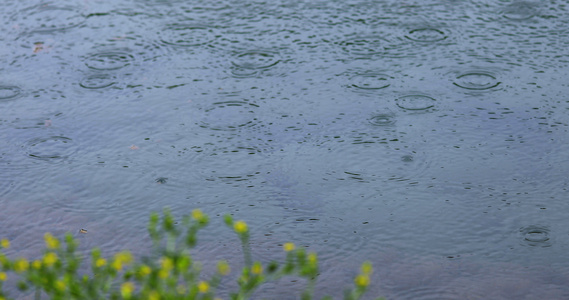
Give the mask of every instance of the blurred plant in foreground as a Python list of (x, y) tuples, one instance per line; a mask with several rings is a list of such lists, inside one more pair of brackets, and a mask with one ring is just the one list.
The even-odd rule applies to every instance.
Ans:
[[(31, 261), (24, 258), (9, 259), (1, 250), (10, 247), (10, 242), (4, 238), (0, 242), (0, 300), (10, 299), (2, 287), (10, 276), (15, 276), (19, 279), (17, 286), (20, 291), (33, 291), (36, 300), (46, 296), (51, 299), (148, 299), (152, 300), (167, 299), (221, 299), (214, 296), (222, 278), (229, 275), (231, 271), (228, 261), (218, 261), (214, 274), (207, 278), (201, 275), (202, 264), (192, 259), (190, 249), (196, 246), (198, 231), (209, 223), (209, 217), (197, 208), (178, 225), (169, 211), (165, 210), (161, 219), (158, 214), (151, 214), (148, 229), (155, 253), (154, 258), (146, 258), (136, 263), (131, 253), (127, 251), (117, 253), (109, 258), (103, 257), (100, 250), (96, 248), (91, 251), (91, 272), (82, 275), (79, 269), (84, 260), (77, 250), (78, 242), (68, 233), (64, 238), (64, 243), (49, 233), (45, 234), (44, 239), (46, 247), (41, 258)], [(312, 299), (319, 271), (317, 254), (297, 247), (291, 242), (284, 243), (283, 247), (286, 257), (284, 263), (272, 262), (266, 264), (252, 260), (249, 242), (249, 230), (245, 221), (234, 221), (230, 215), (225, 215), (224, 221), (237, 235), (242, 245), (245, 265), (236, 276), (239, 289), (229, 294), (230, 299), (237, 300), (249, 299), (253, 292), (265, 282), (273, 281), (285, 276), (298, 276), (306, 279), (306, 287), (301, 295), (301, 299)], [(372, 267), (368, 261), (362, 265), (360, 274), (355, 277), (353, 288), (345, 291), (344, 299), (360, 299), (369, 286)]]

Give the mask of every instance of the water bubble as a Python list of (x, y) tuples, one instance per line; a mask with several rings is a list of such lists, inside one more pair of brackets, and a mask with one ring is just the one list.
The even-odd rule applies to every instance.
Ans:
[(212, 107), (205, 110), (205, 113), (199, 125), (204, 128), (215, 130), (233, 131), (243, 127), (249, 127), (253, 126), (257, 123), (257, 119), (255, 117), (255, 111), (258, 106), (244, 101), (226, 101), (214, 103)]
[(115, 84), (116, 82), (112, 80), (116, 78), (107, 74), (93, 74), (83, 78), (79, 84), (82, 87), (88, 89), (101, 89), (109, 87)]
[(0, 101), (4, 100), (8, 100), (16, 98), (22, 94), (22, 91), (19, 87), (15, 86), (4, 85), (0, 85)]
[(402, 109), (415, 111), (422, 110), (426, 110), (431, 108), (435, 106), (436, 101), (435, 99), (425, 95), (408, 95), (400, 97), (396, 100), (396, 105)]
[(354, 37), (339, 43), (340, 47), (345, 51), (351, 54), (359, 56), (369, 56), (384, 53), (386, 50), (386, 45), (388, 44), (388, 40), (380, 36), (357, 36), (359, 37)]
[(375, 126), (391, 126), (395, 124), (394, 115), (390, 114), (377, 114), (368, 119), (369, 123)]
[(438, 29), (432, 28), (420, 28), (416, 29), (413, 29), (404, 37), (410, 40), (418, 42), (435, 42), (444, 40), (448, 37), (445, 32)]
[(504, 18), (511, 20), (520, 21), (529, 19), (533, 17), (538, 14), (538, 6), (536, 3), (521, 1), (520, 2), (516, 2), (509, 5), (504, 8), (501, 12)]
[(184, 47), (188, 47), (204, 45), (212, 41), (216, 38), (216, 34), (211, 27), (205, 25), (195, 24), (186, 24), (175, 23), (169, 24), (160, 32), (161, 37), (161, 41), (165, 44)]
[(127, 52), (118, 50), (116, 51), (111, 51), (101, 52), (91, 55), (86, 59), (85, 63), (89, 68), (97, 70), (117, 70), (125, 67), (131, 64), (135, 60), (134, 56)]
[(52, 136), (48, 137), (40, 137), (29, 140), (22, 146), (25, 150), (25, 153), (28, 157), (41, 160), (55, 160), (62, 159), (66, 158), (74, 152), (74, 147), (72, 147), (73, 139), (63, 136)]
[(471, 71), (457, 76), (453, 84), (459, 87), (470, 90), (486, 90), (494, 88), (501, 84), (493, 74), (485, 72), (475, 71)]
[(13, 18), (17, 18), (21, 22), (18, 26), (25, 29), (30, 32), (38, 32), (45, 33), (66, 30), (77, 26), (85, 22), (85, 18), (82, 14), (78, 12), (78, 8), (70, 6), (55, 6), (51, 4), (41, 4), (27, 8), (18, 13), (19, 14)]
[(350, 79), (351, 83), (351, 86), (364, 90), (377, 90), (386, 88), (390, 86), (389, 80), (394, 78), (387, 75), (380, 73), (367, 72), (363, 73), (357, 74)]
[(547, 226), (533, 225), (529, 225), (531, 226), (522, 227), (519, 231), (522, 238), (522, 245), (525, 245), (535, 247), (551, 247), (550, 231)]

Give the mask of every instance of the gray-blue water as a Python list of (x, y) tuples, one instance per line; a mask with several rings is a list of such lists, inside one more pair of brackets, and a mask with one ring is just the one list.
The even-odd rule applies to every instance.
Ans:
[[(237, 270), (241, 261), (237, 238), (221, 223), (225, 212), (247, 221), (252, 231), (253, 256), (259, 260), (282, 259), (282, 244), (290, 240), (319, 253), (322, 269), (316, 295), (340, 296), (366, 259), (376, 266), (369, 295), (400, 299), (569, 299), (569, 223), (568, 219), (569, 125), (569, 13), (566, 1), (452, 1), (198, 1), (33, 1), (3, 1), (0, 17), (0, 229), (0, 236), (11, 239), (10, 256), (40, 254), (43, 233), (75, 233), (84, 250), (97, 246), (109, 254), (127, 247), (144, 256), (150, 247), (145, 228), (149, 213), (168, 207), (179, 217), (198, 207), (212, 216), (212, 225), (205, 229), (195, 256), (208, 264), (227, 258)], [(297, 299), (300, 283), (287, 279), (263, 286), (255, 298)], [(229, 279), (222, 286), (222, 296), (235, 285)]]

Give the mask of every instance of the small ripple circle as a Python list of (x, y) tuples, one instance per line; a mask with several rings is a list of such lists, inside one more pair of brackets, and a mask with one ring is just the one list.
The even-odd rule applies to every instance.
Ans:
[(418, 95), (407, 95), (399, 97), (396, 101), (396, 105), (401, 108), (405, 110), (414, 111), (418, 111), (427, 110), (434, 107), (436, 103), (436, 99), (425, 95), (416, 94)]

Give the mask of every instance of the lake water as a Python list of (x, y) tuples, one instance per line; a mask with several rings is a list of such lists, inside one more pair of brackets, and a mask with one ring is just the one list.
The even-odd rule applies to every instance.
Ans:
[[(75, 1), (3, 1), (0, 40), (0, 235), (13, 241), (9, 255), (38, 255), (46, 230), (60, 236), (69, 230), (80, 239), (83, 251), (98, 245), (108, 254), (128, 247), (140, 256), (148, 253), (147, 221), (150, 213), (168, 207), (179, 217), (198, 207), (212, 216), (212, 225), (204, 230), (194, 256), (208, 263), (227, 258), (237, 269), (242, 261), (238, 240), (221, 222), (226, 212), (249, 223), (254, 258), (265, 262), (283, 257), (282, 244), (291, 240), (319, 254), (322, 266), (317, 295), (340, 296), (366, 259), (375, 266), (370, 295), (398, 299), (556, 299), (569, 298), (569, 223), (568, 216), (569, 125), (569, 9), (564, 1), (441, 0), (437, 1), (165, 1)], [(276, 284), (264, 284), (255, 298), (296, 299), (301, 283), (287, 277)], [(235, 286), (227, 279), (221, 290)]]

